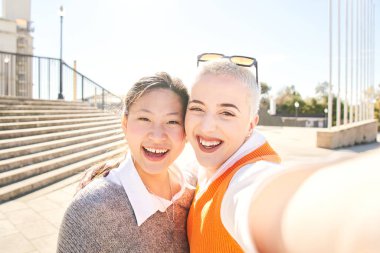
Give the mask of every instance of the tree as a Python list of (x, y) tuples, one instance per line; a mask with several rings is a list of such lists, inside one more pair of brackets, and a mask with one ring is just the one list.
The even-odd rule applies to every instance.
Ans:
[(375, 112), (373, 113), (375, 113), (375, 117), (379, 123), (378, 124), (378, 131), (380, 131), (380, 84), (378, 84), (378, 88), (375, 92), (375, 103), (374, 107)]
[(294, 103), (297, 101), (301, 107), (305, 104), (299, 92), (297, 92), (294, 85), (290, 85), (282, 89), (278, 94), (278, 96), (276, 100), (277, 113), (281, 115), (293, 115), (295, 114), (295, 110)]
[(264, 94), (268, 95), (270, 90), (271, 90), (272, 87), (267, 84), (268, 83), (262, 82), (260, 83), (261, 89), (261, 94), (265, 95)]
[(261, 82), (260, 84), (261, 88), (261, 94), (260, 109), (264, 111), (267, 111), (269, 108), (270, 101), (269, 100), (269, 91), (271, 90), (271, 86), (270, 86), (266, 83), (265, 82)]
[(322, 103), (327, 104), (328, 99), (329, 87), (329, 83), (325, 81), (325, 82), (320, 83), (319, 82), (315, 88), (315, 92), (317, 96), (318, 99), (321, 100)]

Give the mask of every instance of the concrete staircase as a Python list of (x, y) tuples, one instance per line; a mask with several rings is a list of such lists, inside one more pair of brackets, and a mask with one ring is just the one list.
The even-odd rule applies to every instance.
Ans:
[(0, 97), (0, 203), (13, 199), (79, 173), (97, 163), (121, 154), (126, 151), (126, 145), (120, 125), (119, 116), (99, 110), (86, 103), (76, 102), (26, 99), (11, 97)]

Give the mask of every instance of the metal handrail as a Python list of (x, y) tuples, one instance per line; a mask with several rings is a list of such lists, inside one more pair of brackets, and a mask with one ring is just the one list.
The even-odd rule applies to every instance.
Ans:
[[(82, 101), (87, 101), (102, 109), (117, 108), (121, 107), (122, 99), (83, 74), (67, 64), (67, 63), (57, 58), (39, 56), (27, 54), (15, 53), (0, 51), (0, 96), (13, 96), (43, 99), (51, 99), (58, 94), (58, 98), (62, 98), (62, 93), (65, 93), (65, 100), (78, 100), (77, 97), (80, 97)], [(80, 80), (81, 89), (77, 90), (71, 87), (71, 83), (74, 83), (74, 76), (76, 80)], [(101, 102), (99, 102), (99, 95), (101, 95)], [(102, 94), (98, 94), (99, 89)]]

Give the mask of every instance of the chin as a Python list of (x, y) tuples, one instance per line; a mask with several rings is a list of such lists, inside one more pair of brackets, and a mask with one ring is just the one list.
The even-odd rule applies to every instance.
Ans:
[(167, 167), (159, 166), (161, 167), (150, 166), (146, 166), (144, 170), (147, 173), (154, 175), (162, 173), (168, 166)]

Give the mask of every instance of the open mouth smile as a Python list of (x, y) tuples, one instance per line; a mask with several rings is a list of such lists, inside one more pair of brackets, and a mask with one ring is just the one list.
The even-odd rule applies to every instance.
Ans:
[(206, 139), (202, 137), (198, 136), (197, 137), (198, 143), (201, 150), (208, 153), (216, 151), (220, 146), (220, 145), (224, 142), (218, 139)]
[(146, 157), (150, 160), (154, 161), (158, 161), (164, 159), (168, 153), (169, 151), (169, 149), (159, 148), (145, 147), (143, 146), (142, 148)]

